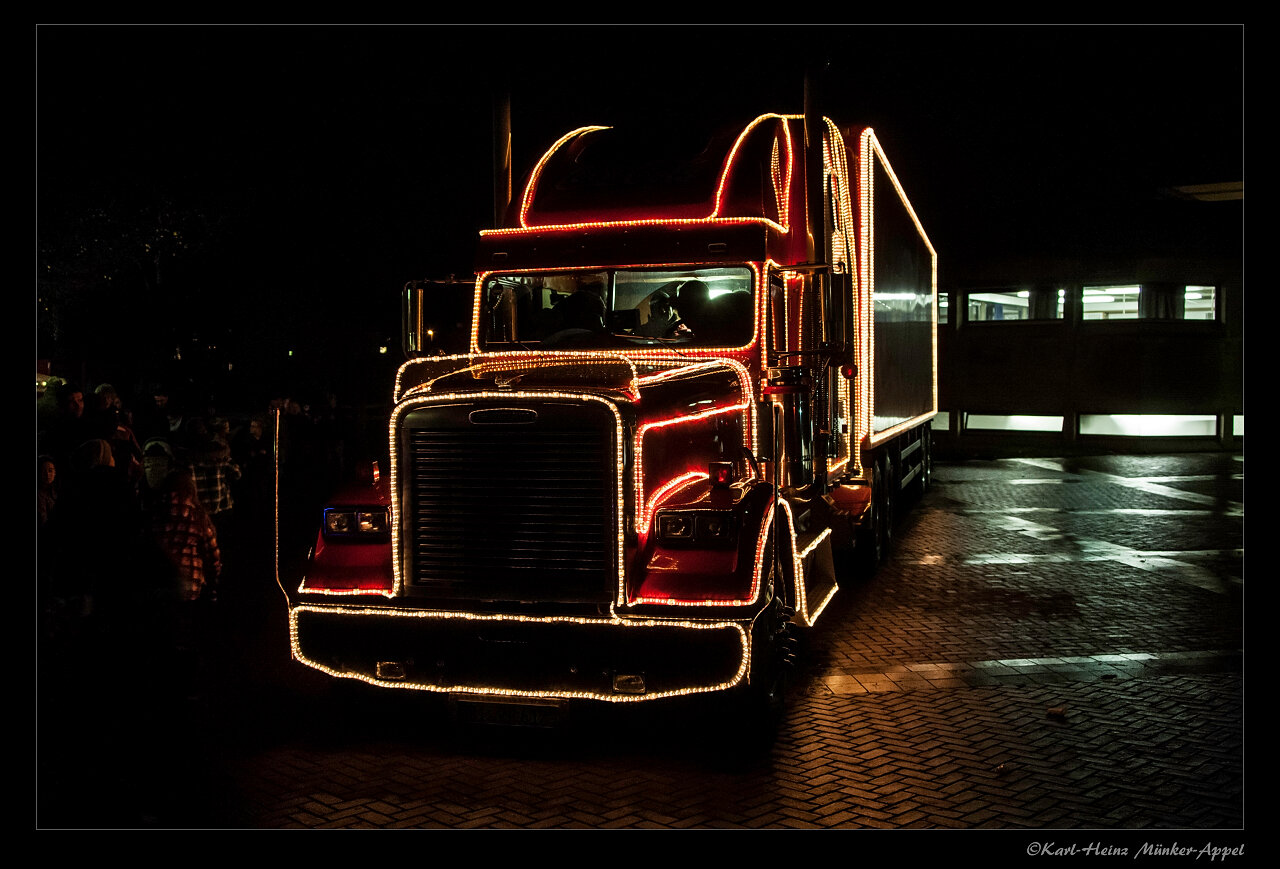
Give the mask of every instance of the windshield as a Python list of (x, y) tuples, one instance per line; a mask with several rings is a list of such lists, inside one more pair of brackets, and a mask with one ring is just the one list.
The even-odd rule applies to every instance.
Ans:
[(674, 270), (607, 270), (528, 274), (494, 274), (485, 279), (481, 315), (482, 341), (486, 349), (538, 349), (542, 350), (623, 349), (630, 346), (739, 347), (751, 342), (754, 324), (754, 300), (752, 271), (745, 267)]

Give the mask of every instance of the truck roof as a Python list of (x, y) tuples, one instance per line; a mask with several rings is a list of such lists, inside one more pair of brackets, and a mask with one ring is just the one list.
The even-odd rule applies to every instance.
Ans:
[(513, 202), (503, 229), (516, 230), (617, 222), (738, 218), (785, 222), (787, 207), (785, 192), (799, 166), (798, 117), (768, 114), (759, 116), (744, 127), (707, 132), (680, 129), (581, 127), (568, 133), (552, 145), (529, 174), (521, 195)]

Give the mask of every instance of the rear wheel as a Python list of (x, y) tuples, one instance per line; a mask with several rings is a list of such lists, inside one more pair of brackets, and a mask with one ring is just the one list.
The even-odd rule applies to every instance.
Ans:
[(892, 545), (894, 539), (898, 486), (894, 465), (887, 455), (881, 462), (881, 484), (879, 488), (882, 499), (882, 521), (880, 525), (881, 540), (880, 553), (881, 561), (887, 556)]
[(885, 558), (892, 542), (894, 500), (892, 496), (892, 478), (887, 457), (881, 457), (874, 462), (871, 475), (872, 493), (870, 509), (861, 529), (858, 549), (862, 551), (861, 561), (865, 569), (872, 570)]
[(918, 478), (916, 489), (920, 495), (924, 495), (930, 487), (933, 467), (931, 427), (927, 423), (919, 430), (920, 444), (919, 450), (920, 454)]
[(868, 573), (876, 568), (881, 558), (881, 535), (879, 526), (882, 520), (881, 506), (879, 502), (879, 477), (877, 469), (873, 469), (872, 478), (872, 498), (868, 509), (858, 529), (857, 542), (854, 552), (859, 566)]

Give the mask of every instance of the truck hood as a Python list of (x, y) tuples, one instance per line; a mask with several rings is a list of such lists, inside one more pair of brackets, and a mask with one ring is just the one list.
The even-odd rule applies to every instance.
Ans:
[(642, 388), (649, 392), (655, 386), (662, 386), (657, 392), (667, 392), (676, 382), (703, 379), (697, 375), (717, 370), (720, 376), (742, 369), (740, 365), (723, 360), (657, 359), (636, 360), (622, 355), (603, 354), (524, 352), (500, 354), (488, 353), (414, 359), (402, 366), (396, 378), (394, 400), (448, 394), (489, 393), (508, 389), (597, 393), (610, 394), (631, 402), (638, 402)]

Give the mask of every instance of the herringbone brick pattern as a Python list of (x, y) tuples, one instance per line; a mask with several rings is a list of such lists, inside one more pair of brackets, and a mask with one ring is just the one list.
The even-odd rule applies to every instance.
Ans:
[(794, 707), (769, 757), (743, 770), (724, 770), (674, 737), (680, 722), (664, 719), (669, 732), (657, 735), (635, 722), (617, 721), (608, 735), (578, 731), (571, 740), (541, 734), (513, 741), (500, 735), (462, 750), (443, 735), (360, 745), (354, 740), (325, 752), (295, 745), (240, 759), (244, 826), (279, 828), (483, 827), (488, 828), (845, 828), (1230, 829), (1242, 825), (1242, 679), (1234, 674), (1188, 674), (1127, 680), (836, 695), (815, 684), (797, 686)]
[[(262, 827), (715, 828), (1060, 829), (1237, 829), (1243, 825), (1243, 669), (1238, 477), (1211, 470), (1225, 462), (1189, 457), (1203, 466), (1194, 478), (1169, 473), (1178, 461), (1115, 459), (1122, 467), (1163, 473), (1127, 478), (1105, 463), (1061, 473), (1041, 464), (997, 462), (940, 469), (938, 486), (904, 519), (893, 557), (872, 577), (847, 581), (811, 640), (786, 721), (769, 756), (742, 768), (724, 766), (679, 710), (615, 713), (557, 734), (486, 734), (460, 744), (438, 727), (382, 740), (346, 739), (324, 754), (290, 744), (241, 761), (249, 768), (287, 768), (289, 782), (261, 778), (245, 795), (243, 824)], [(387, 718), (410, 719), (428, 714), (407, 701), (378, 706)]]
[(1234, 456), (1217, 455), (974, 462), (938, 468), (937, 484), (902, 521), (891, 558), (871, 577), (843, 576), (842, 589), (809, 639), (777, 740), (767, 754), (748, 762), (716, 752), (715, 723), (701, 706), (668, 705), (589, 710), (552, 732), (453, 730), (441, 700), (406, 692), (349, 692), (283, 658), (283, 617), (275, 610), (258, 631), (239, 630), (221, 696), (186, 707), (180, 732), (215, 733), (203, 757), (145, 771), (104, 763), (100, 778), (65, 803), (119, 808), (102, 823), (298, 829), (677, 829), (1238, 830), (1244, 828), (1242, 473)]

